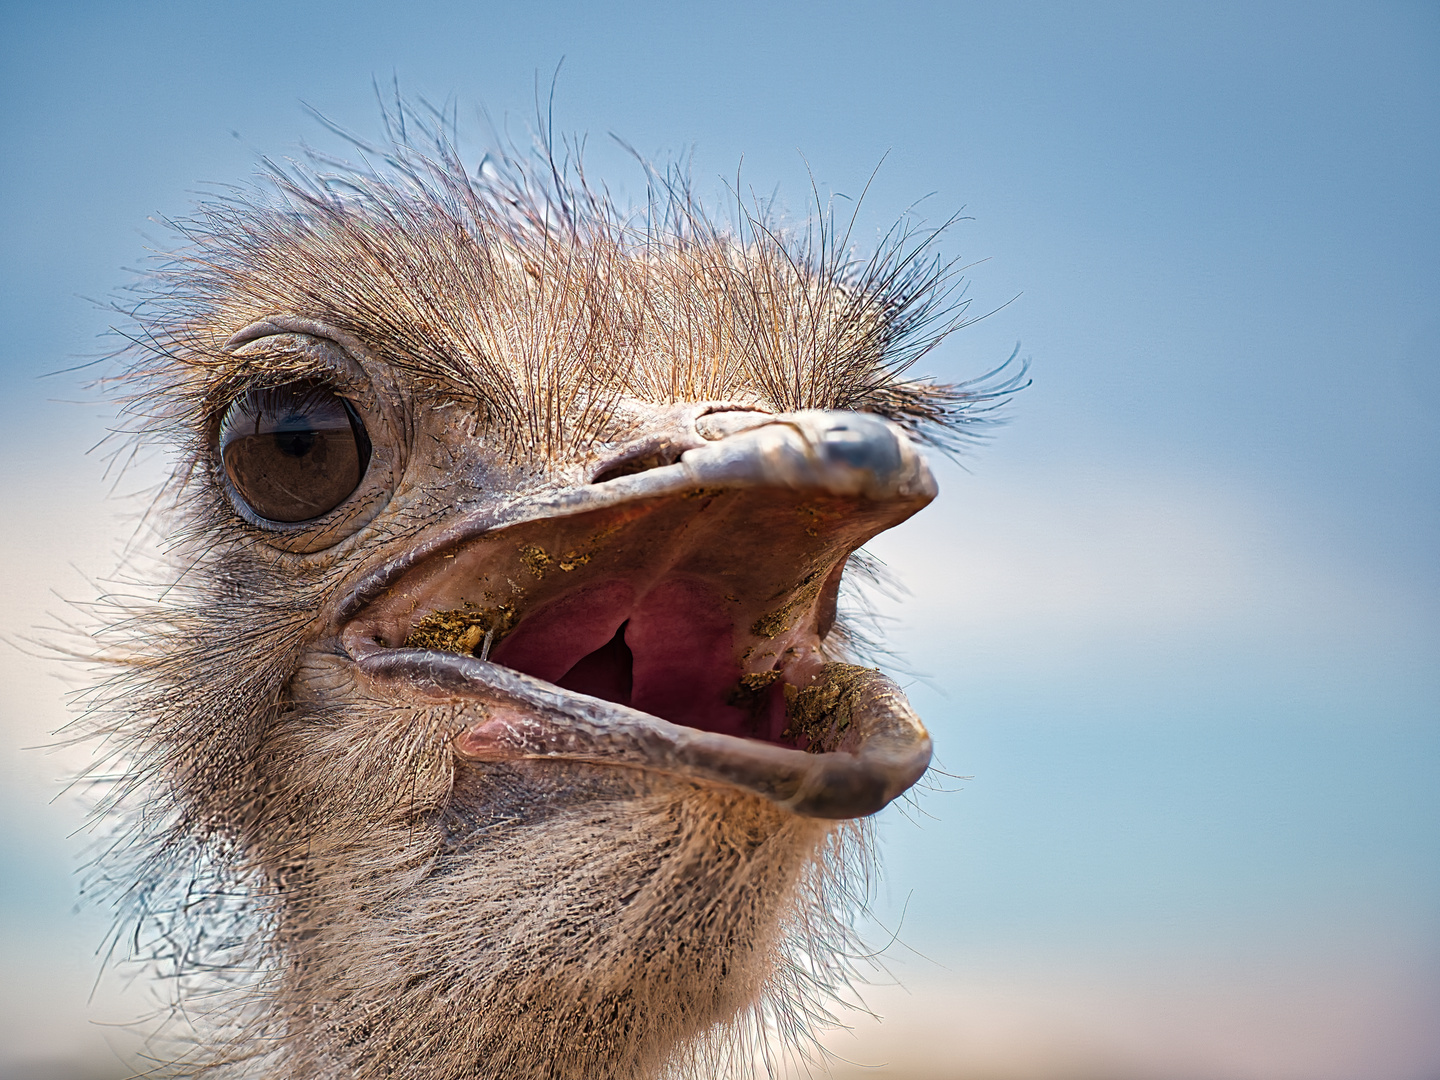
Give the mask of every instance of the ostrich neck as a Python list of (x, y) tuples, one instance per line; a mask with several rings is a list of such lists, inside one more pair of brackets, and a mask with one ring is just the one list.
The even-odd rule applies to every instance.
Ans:
[[(833, 823), (793, 816), (751, 795), (666, 780), (632, 770), (515, 764), (477, 766), (455, 777), (450, 805), (422, 821), (400, 812), (382, 828), (368, 827), (362, 844), (340, 823), (310, 839), (306, 882), (281, 899), (283, 986), (276, 1008), (291, 1053), (269, 1076), (297, 1080), (409, 1076), (431, 1080), (542, 1077), (558, 1080), (633, 1080), (684, 1067), (676, 1048), (706, 1046), (705, 1033), (736, 1018), (752, 1020), (764, 994), (786, 979), (784, 945), (793, 934), (823, 924), (820, 890)], [(551, 797), (559, 784), (569, 795), (562, 808)]]

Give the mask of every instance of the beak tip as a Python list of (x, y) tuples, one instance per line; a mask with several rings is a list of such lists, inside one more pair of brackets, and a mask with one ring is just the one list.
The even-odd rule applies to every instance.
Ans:
[(923, 455), (900, 426), (875, 415), (839, 410), (810, 410), (774, 416), (773, 421), (685, 452), (680, 461), (692, 482), (706, 485), (783, 487), (798, 490), (811, 489), (839, 496), (859, 496), (879, 502), (920, 500), (927, 503), (938, 494), (938, 487)]

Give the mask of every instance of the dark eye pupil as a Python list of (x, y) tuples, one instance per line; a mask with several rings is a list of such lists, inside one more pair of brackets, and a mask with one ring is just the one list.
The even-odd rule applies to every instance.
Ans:
[(306, 426), (295, 428), (288, 426), (297, 420), (301, 426), (305, 424), (304, 417), (286, 417), (286, 427), (275, 432), (273, 436), (277, 449), (282, 453), (296, 457), (303, 457), (315, 447), (320, 434)]
[(318, 518), (343, 503), (358, 486), (368, 466), (371, 446), (355, 408), (327, 387), (311, 382), (299, 382), (284, 386), (252, 391), (231, 405), (221, 423), (220, 450), (224, 470), (240, 498), (260, 517), (277, 522), (299, 522)]

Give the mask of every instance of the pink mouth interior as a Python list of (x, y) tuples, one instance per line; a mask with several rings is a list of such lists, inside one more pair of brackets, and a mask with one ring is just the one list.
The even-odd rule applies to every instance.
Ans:
[(735, 645), (735, 626), (725, 610), (726, 603), (700, 582), (680, 577), (661, 579), (638, 596), (631, 582), (620, 578), (597, 583), (557, 599), (529, 615), (492, 650), (489, 660), (571, 690), (626, 705), (669, 721), (702, 730), (779, 742), (786, 723), (784, 696), (777, 681), (752, 709), (733, 703), (743, 670)]

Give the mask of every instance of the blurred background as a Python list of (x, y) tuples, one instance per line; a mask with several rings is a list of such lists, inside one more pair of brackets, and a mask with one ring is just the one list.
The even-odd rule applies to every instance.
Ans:
[[(111, 298), (211, 183), (252, 178), (261, 158), (341, 146), (306, 108), (369, 137), (380, 131), (371, 79), (458, 109), (466, 159), (479, 161), (493, 123), (524, 143), (556, 68), (555, 129), (588, 135), (587, 168), (622, 202), (643, 197), (644, 175), (611, 133), (656, 161), (689, 160), (698, 192), (719, 205), (735, 175), (801, 222), (811, 210), (810, 176), (845, 214), (880, 162), (855, 229), (860, 250), (910, 208), (935, 223), (964, 210), (941, 250), (970, 264), (971, 315), (987, 315), (922, 361), (925, 374), (960, 380), (993, 368), (1019, 344), (1034, 377), (992, 439), (941, 470), (942, 499), (874, 548), (912, 593), (881, 604), (945, 772), (918, 801), (880, 816), (886, 864), (868, 931), (887, 968), (828, 1042), (834, 1075), (942, 1080), (1423, 1080), (1440, 1076), (1440, 184), (1440, 10), (1434, 3), (1357, 5), (448, 3), (132, 3), (7, 3), (0, 7), (0, 230), (0, 574), (12, 642), (97, 594), (163, 461), (107, 478), (98, 443), (111, 413), (69, 368), (106, 352)], [(156, 1006), (153, 987), (122, 964), (100, 971), (107, 911), (76, 905), (84, 815), (61, 785), (85, 753), (39, 749), (67, 719), (63, 669), (0, 645), (0, 1076), (58, 1080), (125, 1076), (139, 1045), (130, 1024)]]

